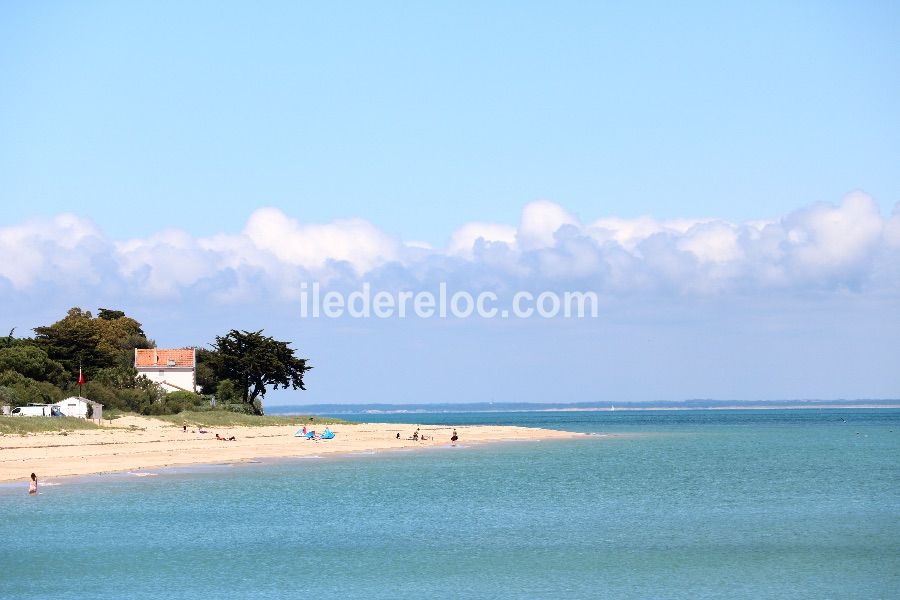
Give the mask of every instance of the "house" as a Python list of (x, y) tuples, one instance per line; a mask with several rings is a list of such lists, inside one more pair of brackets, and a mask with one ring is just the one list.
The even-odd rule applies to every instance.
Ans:
[(102, 419), (102, 414), (103, 404), (79, 396), (75, 396), (67, 398), (52, 405), (58, 407), (63, 416), (96, 419)]
[(196, 392), (196, 352), (195, 348), (164, 349), (152, 348), (150, 349), (135, 349), (135, 368), (139, 376), (145, 376), (150, 380), (160, 385), (166, 392), (183, 391)]

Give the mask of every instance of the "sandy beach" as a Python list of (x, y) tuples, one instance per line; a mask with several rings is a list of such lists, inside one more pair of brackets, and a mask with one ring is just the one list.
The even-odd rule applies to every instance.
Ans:
[[(180, 465), (247, 461), (264, 458), (301, 457), (315, 455), (422, 448), (449, 445), (453, 427), (373, 423), (331, 426), (335, 439), (314, 441), (293, 437), (299, 426), (209, 428), (207, 433), (200, 433), (195, 426), (187, 430), (156, 419), (139, 417), (124, 417), (101, 429), (55, 433), (0, 436), (0, 482), (26, 480), (33, 471), (43, 480), (55, 477), (150, 469)], [(583, 434), (543, 429), (503, 426), (457, 426), (459, 446), (508, 441), (532, 441), (578, 437)], [(408, 439), (418, 427), (426, 437), (425, 441)], [(236, 441), (217, 441), (216, 434), (226, 438), (235, 437)]]

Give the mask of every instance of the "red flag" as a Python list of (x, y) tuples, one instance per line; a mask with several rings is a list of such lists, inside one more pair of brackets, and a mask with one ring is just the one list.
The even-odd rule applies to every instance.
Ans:
[(85, 383), (85, 378), (82, 371), (81, 367), (79, 367), (79, 373), (78, 382), (77, 380), (78, 385), (84, 385)]

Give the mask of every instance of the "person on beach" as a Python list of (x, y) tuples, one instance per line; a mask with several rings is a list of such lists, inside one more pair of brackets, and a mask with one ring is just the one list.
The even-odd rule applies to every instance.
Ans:
[(185, 424), (183, 424), (183, 432), (186, 433), (187, 431), (187, 425)]
[(35, 473), (33, 472), (30, 477), (29, 488), (28, 493), (31, 495), (37, 494), (37, 478)]
[(456, 429), (454, 427), (451, 438), (451, 442), (454, 443), (458, 441), (458, 437)]
[(396, 435), (396, 439), (398, 439), (399, 441), (400, 437), (401, 437), (399, 431)]

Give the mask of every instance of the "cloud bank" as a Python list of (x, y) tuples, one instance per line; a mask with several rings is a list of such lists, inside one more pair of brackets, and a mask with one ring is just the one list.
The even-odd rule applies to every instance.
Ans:
[(607, 217), (585, 223), (558, 204), (541, 200), (525, 205), (518, 224), (470, 222), (455, 230), (443, 248), (396, 238), (361, 218), (321, 224), (305, 223), (275, 208), (260, 208), (252, 214), (240, 232), (197, 237), (176, 228), (142, 238), (117, 240), (100, 231), (89, 218), (68, 214), (0, 228), (0, 294), (8, 298), (86, 290), (127, 298), (172, 299), (197, 294), (221, 303), (253, 302), (265, 297), (289, 302), (298, 295), (300, 282), (315, 280), (334, 286), (355, 286), (364, 281), (390, 288), (417, 288), (447, 281), (463, 289), (566, 288), (598, 291), (609, 295), (668, 294), (703, 296), (773, 291), (896, 294), (900, 288), (900, 203), (889, 217), (882, 216), (876, 203), (863, 193), (853, 193), (837, 204), (817, 204), (771, 220), (734, 223), (715, 218), (662, 220), (648, 216), (631, 219)]

